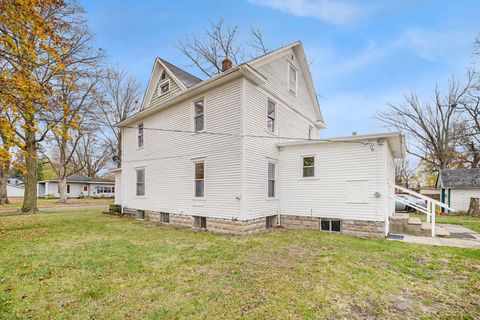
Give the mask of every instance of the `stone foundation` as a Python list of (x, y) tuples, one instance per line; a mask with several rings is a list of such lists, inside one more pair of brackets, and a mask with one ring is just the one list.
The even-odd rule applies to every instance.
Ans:
[[(341, 225), (340, 229), (342, 234), (366, 238), (383, 238), (385, 235), (385, 223), (381, 221), (368, 221), (358, 220), (336, 219), (334, 220), (340, 220)], [(287, 229), (300, 229), (321, 230), (321, 222), (322, 218), (303, 216), (281, 215), (280, 220), (280, 224)]]
[[(265, 231), (267, 231), (266, 224), (266, 219), (265, 217), (253, 219), (246, 221), (244, 221), (207, 217), (207, 230), (211, 232), (236, 235), (243, 235)], [(171, 225), (177, 227), (200, 229), (194, 227), (194, 217), (189, 215), (179, 214), (169, 214), (169, 223), (161, 222), (161, 212), (144, 210), (144, 219), (147, 221), (151, 221), (158, 224)], [(138, 218), (138, 210), (131, 208), (124, 208), (124, 216), (135, 218)]]
[[(207, 217), (207, 230), (211, 232), (236, 235), (244, 235), (266, 231), (266, 217), (257, 218), (245, 221), (216, 218)], [(385, 226), (384, 222), (378, 221), (346, 220), (340, 218), (341, 224), (341, 233), (348, 235), (367, 238), (382, 238), (385, 236), (384, 231)], [(298, 229), (321, 230), (321, 218), (304, 216), (280, 215), (280, 225), (287, 229)], [(159, 224), (171, 225), (177, 227), (199, 229), (194, 227), (194, 217), (189, 215), (179, 214), (169, 214), (169, 223), (162, 222), (161, 217), (161, 212), (144, 210), (144, 219)], [(137, 218), (138, 210), (131, 208), (123, 208), (124, 216)]]

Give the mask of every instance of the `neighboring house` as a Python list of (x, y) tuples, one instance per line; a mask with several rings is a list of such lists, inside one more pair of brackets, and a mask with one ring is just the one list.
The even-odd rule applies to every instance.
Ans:
[(480, 198), (480, 168), (475, 169), (463, 169), (441, 170), (437, 179), (436, 186), (440, 191), (440, 198), (442, 202), (448, 205), (457, 211), (468, 211), (471, 198)]
[[(115, 193), (115, 184), (113, 180), (98, 178), (94, 178), (82, 176), (71, 176), (67, 178), (67, 193), (68, 197), (80, 197), (84, 196), (93, 197), (113, 197)], [(38, 187), (38, 197), (52, 196), (53, 197), (59, 197), (59, 191), (58, 180), (44, 180), (38, 182), (37, 189)]]
[(23, 197), (25, 189), (24, 190), (24, 185), (23, 181), (20, 180), (15, 178), (8, 178), (7, 181), (7, 197)]
[(201, 228), (216, 232), (243, 234), (269, 229), (280, 224), (287, 228), (309, 228), (362, 236), (380, 237), (388, 233), (389, 218), (394, 212), (394, 159), (405, 155), (405, 137), (399, 133), (363, 135), (326, 139), (319, 139), (319, 130), (326, 127), (322, 116), (301, 42), (296, 42), (233, 68), (228, 58), (223, 61), (223, 72), (207, 80), (203, 81), (159, 58), (155, 61), (140, 112), (117, 124), (122, 131), (122, 168), (115, 171), (116, 183), (116, 203), (121, 204), (124, 214), (179, 226)]

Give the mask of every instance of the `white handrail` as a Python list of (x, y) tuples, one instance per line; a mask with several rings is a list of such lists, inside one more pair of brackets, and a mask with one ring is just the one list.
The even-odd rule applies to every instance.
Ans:
[(431, 202), (438, 206), (448, 210), (452, 212), (455, 212), (455, 210), (447, 205), (439, 201), (423, 195), (421, 194), (406, 188), (396, 185), (389, 183), (389, 184), (397, 189), (421, 199), (426, 200), (429, 202)]
[(392, 186), (396, 189), (400, 190), (417, 198), (422, 199), (426, 201), (426, 209), (420, 206), (414, 202), (402, 198), (397, 196), (394, 197), (396, 201), (398, 201), (426, 214), (427, 216), (427, 222), (431, 224), (431, 236), (435, 237), (436, 228), (435, 224), (436, 216), (436, 206), (438, 206), (448, 210), (449, 211), (454, 212), (455, 210), (445, 204), (441, 202), (416, 192), (400, 186), (387, 182), (391, 186)]

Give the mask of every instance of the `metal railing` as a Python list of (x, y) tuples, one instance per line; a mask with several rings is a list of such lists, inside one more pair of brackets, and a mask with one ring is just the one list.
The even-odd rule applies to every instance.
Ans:
[(451, 212), (455, 212), (455, 210), (443, 203), (439, 201), (426, 196), (406, 188), (396, 185), (389, 183), (389, 185), (395, 188), (395, 195), (397, 190), (399, 190), (406, 194), (410, 195), (416, 198), (421, 199), (426, 201), (426, 207), (421, 206), (416, 203), (404, 198), (398, 196), (394, 196), (394, 199), (415, 209), (420, 212), (425, 213), (427, 217), (427, 222), (431, 224), (431, 236), (435, 238), (436, 225), (435, 227), (436, 208), (439, 207)]

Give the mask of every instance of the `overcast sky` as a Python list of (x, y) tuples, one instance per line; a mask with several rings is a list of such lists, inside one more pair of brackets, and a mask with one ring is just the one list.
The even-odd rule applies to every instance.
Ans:
[(424, 99), (430, 98), (437, 82), (443, 88), (454, 73), (460, 79), (466, 69), (474, 63), (473, 46), (474, 38), (480, 34), (480, 1), (410, 1), (406, 0), (390, 1), (276, 0), (220, 1), (147, 1), (79, 0), (86, 10), (90, 28), (96, 36), (96, 45), (106, 49), (111, 61), (125, 68), (139, 80), (144, 91), (156, 55), (197, 75), (201, 76), (179, 52), (175, 46), (180, 39), (195, 34), (208, 27), (209, 22), (224, 18), (226, 23), (239, 26), (242, 40), (247, 39), (250, 26), (255, 26), (263, 30), (268, 48), (272, 49), (301, 39), (308, 58), (312, 62), (311, 68), (323, 115), (329, 128), (322, 132), (323, 137), (350, 135), (353, 130), (360, 134), (386, 131), (377, 120), (372, 118), (376, 111), (384, 109), (388, 101), (395, 103), (402, 102), (403, 95), (415, 89)]

